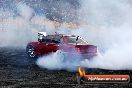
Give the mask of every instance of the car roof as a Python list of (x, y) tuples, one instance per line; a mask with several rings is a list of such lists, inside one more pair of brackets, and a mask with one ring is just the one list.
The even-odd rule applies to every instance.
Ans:
[(69, 37), (78, 37), (76, 35), (72, 35), (60, 34), (55, 34), (53, 35), (46, 35), (49, 36), (58, 36)]

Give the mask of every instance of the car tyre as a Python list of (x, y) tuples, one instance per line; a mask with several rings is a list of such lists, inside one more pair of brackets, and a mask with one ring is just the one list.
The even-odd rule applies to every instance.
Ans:
[(26, 52), (29, 58), (33, 59), (37, 59), (37, 57), (34, 47), (30, 45), (28, 45), (26, 49)]

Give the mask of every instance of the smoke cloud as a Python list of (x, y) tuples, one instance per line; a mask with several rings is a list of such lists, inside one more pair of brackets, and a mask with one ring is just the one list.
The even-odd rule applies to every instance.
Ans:
[(53, 32), (52, 30), (54, 29), (53, 22), (47, 19), (44, 15), (42, 16), (37, 15), (37, 13), (35, 16), (34, 10), (23, 2), (18, 2), (20, 3), (11, 3), (15, 6), (14, 7), (10, 9), (4, 8), (5, 9), (1, 8), (0, 9), (0, 46), (3, 47), (3, 46), (10, 47), (8, 46), (13, 47), (11, 46), (16, 47), (21, 47), (25, 48), (27, 44), (28, 43), (33, 41), (37, 41), (37, 33), (40, 31), (46, 31)]
[[(35, 12), (33, 8), (24, 3), (15, 3), (15, 6), (13, 11), (8, 9), (4, 9), (0, 8), (0, 47), (5, 46), (15, 46), (24, 47), (28, 44), (26, 43), (33, 41), (37, 41), (37, 33), (40, 31), (45, 31), (49, 34), (53, 34), (56, 30), (59, 33), (69, 34), (73, 34), (78, 35), (84, 38), (90, 44), (97, 45), (100, 55), (90, 60), (87, 59), (82, 61), (78, 60), (74, 63), (70, 63), (69, 58), (68, 59), (63, 57), (63, 55), (59, 54), (56, 52), (38, 59), (37, 64), (41, 67), (51, 69), (69, 69), (73, 70), (76, 69), (76, 66), (81, 65), (90, 68), (115, 69), (113, 70), (132, 70), (132, 64), (131, 66), (132, 61), (132, 57), (131, 53), (132, 47), (131, 48), (132, 42), (132, 36), (131, 38), (132, 32), (132, 10), (131, 12), (132, 6), (129, 0), (123, 1), (125, 0), (116, 0), (112, 1), (100, 0), (79, 0), (80, 6), (80, 8), (75, 7), (73, 8), (77, 8), (77, 14), (75, 14), (77, 19), (74, 19), (74, 21), (77, 21), (78, 25), (76, 26), (78, 26), (76, 30), (71, 30), (71, 29), (67, 27), (65, 21), (63, 24), (63, 21), (59, 27), (54, 26), (54, 21), (49, 20), (45, 15), (40, 16), (36, 13)], [(75, 11), (68, 10), (71, 8), (69, 8), (65, 10), (65, 14), (67, 14), (71, 17), (68, 12), (72, 12), (70, 14)], [(64, 16), (64, 20), (67, 20), (67, 16), (68, 15)], [(73, 20), (74, 16), (69, 20), (67, 21)], [(61, 2), (61, 6), (63, 6), (63, 3)], [(67, 5), (70, 6), (69, 2)], [(66, 62), (62, 61), (66, 60)], [(52, 12), (56, 12), (56, 9), (55, 11)], [(63, 9), (65, 9), (64, 6)], [(59, 9), (61, 8), (60, 6)], [(62, 11), (64, 10), (59, 10)]]
[(76, 55), (73, 59), (73, 56), (72, 58), (68, 57), (67, 58), (65, 54), (64, 56), (64, 52), (63, 52), (59, 50), (57, 51), (56, 52), (51, 54), (47, 56), (44, 56), (40, 58), (36, 61), (36, 65), (37, 64), (40, 66), (38, 67), (45, 68), (52, 70), (54, 70), (54, 69), (56, 70), (60, 70), (64, 69), (70, 71), (76, 71), (77, 67), (80, 66), (80, 63), (78, 62), (82, 61), (80, 59), (80, 55)]
[(24, 3), (21, 2), (17, 4), (17, 8), (19, 15), (25, 19), (26, 20), (30, 20), (33, 15), (33, 9), (28, 6)]
[(81, 3), (81, 7), (78, 11), (78, 21), (80, 25), (79, 26), (77, 30), (73, 30), (67, 31), (68, 32), (62, 30), (61, 32), (63, 33), (70, 34), (74, 34), (78, 35), (82, 37), (86, 40), (91, 44), (97, 45), (99, 52), (99, 56), (96, 57), (91, 60), (86, 59), (82, 61), (79, 61), (78, 63), (85, 67), (90, 68), (99, 68), (103, 69), (120, 70), (132, 70), (132, 64), (131, 66), (132, 61), (132, 57), (131, 52), (132, 46), (131, 48), (132, 38), (130, 37), (132, 34), (132, 28), (131, 24), (132, 18), (132, 13), (131, 8), (132, 10), (131, 4), (128, 3), (128, 1), (118, 0), (112, 1), (100, 0), (102, 1), (94, 0), (83, 0), (79, 3)]
[[(96, 57), (93, 59), (89, 61), (90, 60), (85, 60), (81, 62), (82, 64), (89, 68), (98, 68), (116, 70), (132, 70), (132, 64), (131, 66), (132, 61), (132, 57), (131, 52), (132, 46), (131, 48), (132, 38), (130, 37), (132, 34), (132, 25), (131, 27), (132, 19), (132, 10), (131, 12), (132, 7), (131, 4), (126, 1), (120, 0), (110, 1), (100, 0), (102, 1), (94, 0), (84, 0), (80, 3), (82, 3), (82, 7), (79, 12), (81, 20), (83, 26), (81, 27), (80, 28), (81, 31), (84, 30), (88, 32), (81, 32), (79, 33), (83, 33), (79, 35), (83, 36), (90, 42), (97, 45), (99, 50), (101, 54), (101, 56)], [(83, 16), (83, 17), (81, 16), (82, 14)], [(83, 12), (85, 13), (80, 13)]]
[(6, 9), (8, 10), (6, 10), (0, 9), (0, 15), (1, 13), (0, 22), (0, 46), (17, 46), (21, 47), (19, 46), (23, 47), (30, 41), (36, 40), (34, 39), (36, 38), (32, 36), (36, 33), (32, 31), (33, 28), (32, 27), (29, 20), (33, 13), (32, 14), (32, 9), (27, 6), (26, 5), (22, 3), (19, 3), (15, 5), (17, 6), (13, 8), (20, 14), (18, 15), (17, 15), (11, 10)]

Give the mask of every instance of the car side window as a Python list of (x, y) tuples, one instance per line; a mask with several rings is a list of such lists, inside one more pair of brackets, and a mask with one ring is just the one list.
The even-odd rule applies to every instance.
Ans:
[(52, 39), (51, 36), (47, 36), (43, 37), (43, 40), (42, 41), (46, 43), (51, 43), (52, 40), (50, 39)]
[(59, 44), (57, 43), (62, 44), (63, 43), (63, 39), (62, 36), (56, 36), (54, 38), (53, 36), (52, 42), (54, 43), (56, 43)]

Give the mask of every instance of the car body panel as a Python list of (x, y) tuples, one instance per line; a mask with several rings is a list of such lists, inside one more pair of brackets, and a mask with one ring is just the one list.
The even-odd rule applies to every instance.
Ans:
[[(87, 43), (81, 44), (83, 43), (74, 43), (75, 40), (74, 39), (73, 43), (70, 43), (66, 40), (68, 40), (68, 38), (72, 36), (73, 38), (77, 36), (71, 35), (60, 35), (56, 34), (54, 35), (48, 35), (50, 39), (51, 37), (50, 43), (49, 41), (47, 42), (43, 41), (45, 42), (40, 41), (42, 42), (38, 41), (39, 42), (32, 42), (27, 45), (28, 46), (33, 46), (35, 50), (37, 56), (41, 56), (46, 55), (50, 53), (55, 52), (58, 50), (60, 50), (72, 56), (72, 55), (75, 56), (72, 54), (80, 54), (81, 57), (86, 58), (91, 58), (97, 55), (97, 46), (88, 44)], [(60, 39), (59, 42), (60, 42), (61, 39), (63, 42), (59, 43), (54, 40), (54, 42), (51, 41), (57, 37), (61, 38)]]

